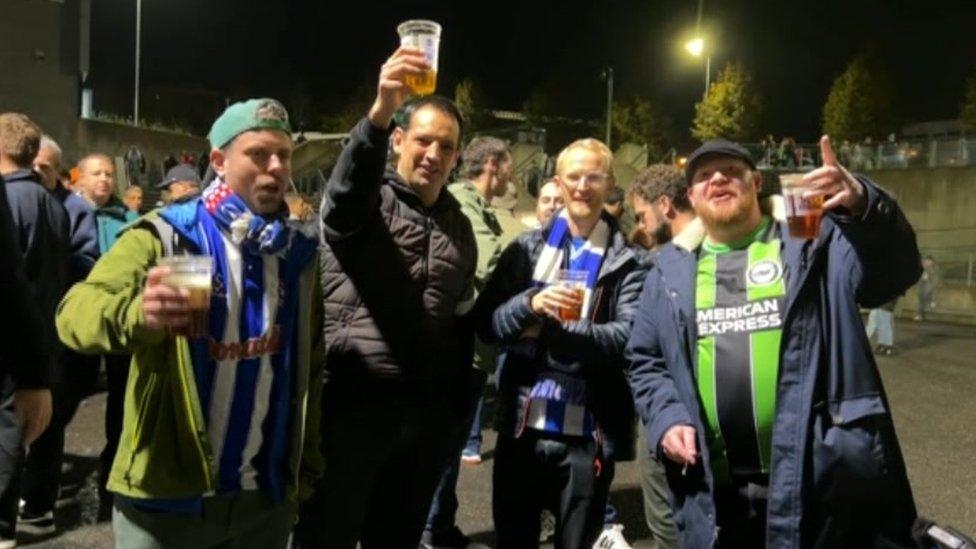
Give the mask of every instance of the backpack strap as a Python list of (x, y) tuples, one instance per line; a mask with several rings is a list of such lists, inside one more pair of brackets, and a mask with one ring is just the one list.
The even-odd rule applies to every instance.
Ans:
[(162, 245), (163, 252), (163, 256), (170, 256), (189, 253), (195, 248), (188, 240), (175, 230), (170, 224), (160, 217), (156, 216), (143, 220), (153, 231), (159, 239)]

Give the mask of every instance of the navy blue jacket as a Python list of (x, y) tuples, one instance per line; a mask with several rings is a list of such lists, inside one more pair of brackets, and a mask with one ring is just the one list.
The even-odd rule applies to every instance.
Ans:
[(53, 195), (43, 187), (39, 176), (31, 170), (20, 170), (4, 175), (10, 210), (23, 259), (24, 271), (31, 286), (44, 326), (44, 341), (52, 348), (57, 348), (59, 343), (54, 326), (54, 317), (57, 306), (67, 289), (70, 252), (68, 216), (64, 208)]
[[(487, 343), (500, 345), (504, 351), (498, 373), (499, 388), (497, 420), (500, 433), (513, 434), (522, 412), (518, 403), (519, 387), (532, 387), (550, 349), (558, 349), (559, 354), (577, 358), (587, 384), (587, 404), (605, 435), (605, 456), (616, 461), (634, 459), (634, 413), (633, 402), (626, 379), (623, 351), (648, 265), (646, 256), (630, 248), (612, 216), (604, 215), (604, 220), (611, 225), (611, 235), (594, 292), (595, 305), (591, 318), (565, 324), (535, 314), (530, 307), (530, 299), (539, 290), (533, 286), (532, 275), (548, 236), (549, 227), (524, 233), (505, 249), (472, 312), (479, 337)], [(542, 324), (539, 338), (532, 344), (519, 340), (525, 328)]]
[[(859, 306), (877, 307), (901, 294), (920, 277), (921, 267), (914, 232), (893, 199), (863, 178), (869, 202), (862, 219), (830, 213), (822, 219), (820, 237), (811, 241), (791, 238), (783, 225), (783, 259), (787, 288), (767, 512), (767, 548), (912, 546), (910, 531), (916, 512), (883, 387), (859, 313)], [(696, 254), (669, 245), (662, 250), (647, 278), (627, 350), (630, 383), (645, 427), (649, 450), (656, 453), (666, 465), (681, 546), (695, 548), (711, 547), (716, 539), (713, 483), (705, 434), (705, 418), (694, 377), (697, 348), (695, 309)], [(679, 467), (662, 455), (660, 439), (671, 427), (681, 424), (696, 427), (700, 460), (683, 475)]]
[(77, 282), (85, 279), (99, 257), (98, 233), (94, 208), (83, 198), (59, 185), (53, 192), (67, 212), (70, 226), (71, 264), (69, 279), (71, 283)]
[(0, 176), (0, 267), (0, 300), (6, 314), (0, 316), (0, 377), (10, 374), (17, 389), (30, 389), (48, 387), (54, 363), (54, 353), (51, 345), (45, 339), (45, 327), (36, 303), (36, 298), (25, 274), (23, 266), (23, 254), (19, 242), (19, 232), (14, 222), (11, 208), (8, 202), (5, 180)]

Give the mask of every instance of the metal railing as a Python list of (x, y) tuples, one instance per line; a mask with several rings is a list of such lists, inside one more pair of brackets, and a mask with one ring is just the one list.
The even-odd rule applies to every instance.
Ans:
[[(961, 136), (949, 138), (917, 138), (894, 141), (853, 143), (843, 142), (834, 145), (840, 162), (850, 169), (860, 171), (879, 169), (896, 169), (926, 167), (932, 168), (976, 165), (976, 136), (970, 137)], [(819, 145), (815, 143), (798, 143), (793, 146), (767, 145), (760, 143), (744, 144), (763, 169), (808, 169), (820, 165)]]

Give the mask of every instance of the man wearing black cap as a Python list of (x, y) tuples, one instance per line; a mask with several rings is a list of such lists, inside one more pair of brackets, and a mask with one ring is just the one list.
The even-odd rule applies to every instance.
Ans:
[(902, 293), (919, 277), (919, 257), (913, 230), (892, 198), (863, 176), (854, 177), (838, 163), (826, 135), (820, 140), (824, 166), (803, 176), (807, 198), (822, 196), (824, 213), (817, 238), (805, 240), (792, 237), (785, 226), (762, 214), (757, 197), (763, 180), (747, 150), (723, 139), (707, 142), (690, 156), (686, 170), (689, 200), (705, 227), (705, 239), (690, 252), (669, 244), (662, 249), (646, 282), (627, 350), (632, 388), (646, 429), (647, 449), (665, 462), (682, 547), (847, 547), (910, 546), (915, 509), (884, 392), (859, 315), (859, 306), (875, 307)]
[(163, 179), (157, 186), (158, 189), (165, 191), (169, 194), (165, 199), (166, 203), (176, 202), (188, 196), (194, 196), (200, 193), (201, 183), (201, 178), (193, 168), (185, 164), (178, 164), (167, 171)]

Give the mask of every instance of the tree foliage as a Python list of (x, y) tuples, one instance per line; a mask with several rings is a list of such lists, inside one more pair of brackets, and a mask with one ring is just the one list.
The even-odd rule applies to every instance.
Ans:
[(469, 129), (473, 131), (483, 128), (486, 123), (489, 119), (488, 108), (488, 101), (483, 89), (470, 78), (465, 78), (456, 85), (454, 95), (454, 101), (465, 120)]
[(741, 63), (733, 62), (726, 65), (715, 82), (709, 87), (706, 97), (696, 105), (694, 121), (691, 130), (692, 135), (701, 141), (717, 138), (722, 138), (738, 141), (748, 141), (758, 137), (758, 128), (762, 113), (762, 102), (749, 73)]
[(669, 148), (669, 120), (650, 101), (638, 96), (633, 96), (627, 100), (614, 102), (611, 120), (613, 142), (617, 144), (625, 142), (630, 142), (648, 146), (648, 158), (661, 158)]
[(861, 54), (854, 58), (839, 77), (834, 80), (823, 109), (823, 132), (831, 136), (837, 143), (843, 140), (860, 141), (867, 137), (880, 138), (897, 128), (898, 123), (894, 115), (894, 86), (886, 71), (869, 54)]
[(967, 131), (976, 131), (976, 73), (967, 81), (965, 88), (963, 101), (960, 110), (960, 118), (964, 126)]
[(357, 87), (347, 98), (346, 103), (331, 113), (322, 117), (321, 123), (323, 131), (340, 133), (350, 131), (360, 119), (366, 115), (371, 107), (376, 95), (375, 87), (364, 83)]

